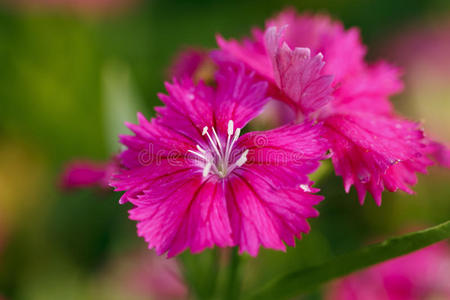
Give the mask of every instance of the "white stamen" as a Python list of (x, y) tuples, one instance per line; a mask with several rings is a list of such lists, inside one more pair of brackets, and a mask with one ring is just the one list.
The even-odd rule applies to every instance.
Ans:
[(221, 156), (221, 152), (218, 149), (215, 142), (213, 140), (208, 132), (206, 132), (206, 134), (211, 144), (216, 152), (216, 153), (219, 157)]
[(202, 134), (203, 136), (207, 135), (210, 145), (206, 148), (204, 148), (199, 145), (195, 145), (198, 151), (189, 150), (187, 151), (197, 156), (203, 160), (202, 164), (203, 166), (202, 174), (205, 178), (210, 172), (223, 178), (232, 172), (235, 168), (240, 167), (246, 163), (249, 150), (243, 151), (239, 159), (234, 162), (230, 161), (230, 159), (233, 147), (240, 135), (242, 129), (238, 128), (234, 129), (234, 124), (233, 120), (229, 120), (228, 124), (227, 133), (228, 134), (225, 145), (223, 145), (214, 127), (211, 127), (213, 137), (210, 135), (208, 126), (203, 127)]
[(231, 135), (228, 136), (227, 145), (225, 152), (225, 160), (228, 161), (231, 153), (232, 148), (234, 144), (237, 140), (240, 134), (240, 128), (237, 128), (234, 134), (233, 139), (230, 144), (230, 139)]
[(212, 164), (210, 161), (208, 161), (203, 170), (203, 174), (202, 172), (203, 177), (205, 177), (209, 174)]
[(239, 138), (241, 129), (239, 128), (237, 128), (234, 135), (233, 140), (230, 147), (231, 148), (237, 140)]
[(215, 138), (220, 149), (221, 150), (223, 150), (222, 147), (220, 140), (213, 126), (212, 129), (212, 130)]
[(234, 122), (231, 120), (229, 120), (228, 125), (228, 135), (231, 136), (233, 134), (234, 130), (233, 131), (234, 127)]
[[(202, 153), (206, 153), (206, 150), (205, 150), (198, 145), (196, 145), (197, 149)], [(190, 151), (189, 149), (188, 151)]]
[(196, 155), (201, 158), (205, 160), (207, 160), (206, 156), (203, 155), (197, 152), (190, 150), (187, 151), (195, 155)]
[(244, 164), (246, 163), (247, 159), (247, 155), (249, 151), (250, 150), (246, 149), (241, 156), (236, 162), (235, 164), (240, 167)]
[(227, 140), (225, 148), (225, 158), (227, 158), (229, 152), (231, 135), (232, 134), (228, 134)]

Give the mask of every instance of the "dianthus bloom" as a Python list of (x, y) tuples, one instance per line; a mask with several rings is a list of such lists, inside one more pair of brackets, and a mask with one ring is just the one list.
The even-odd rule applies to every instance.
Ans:
[(332, 284), (327, 293), (326, 299), (335, 300), (412, 300), (435, 299), (450, 299), (450, 250), (446, 243), (441, 243), (423, 249), (408, 255), (394, 259), (347, 277)]
[(130, 218), (137, 221), (138, 235), (144, 237), (150, 248), (155, 248), (158, 255), (167, 252), (168, 257), (176, 255), (188, 248), (194, 253), (215, 245), (221, 247), (236, 246), (253, 256), (257, 255), (260, 246), (280, 250), (285, 250), (285, 243), (293, 247), (295, 238), (309, 231), (309, 226), (305, 219), (319, 215), (313, 207), (323, 198), (310, 192), (316, 192), (307, 176), (316, 169), (326, 150), (326, 144), (320, 136), (322, 127), (308, 122), (262, 132), (251, 132), (241, 135), (241, 129), (260, 112), (266, 102), (266, 83), (258, 81), (242, 67), (227, 65), (216, 76), (217, 89), (210, 88), (201, 82), (196, 86), (190, 78), (165, 84), (170, 95), (158, 95), (166, 106), (157, 108), (158, 116), (148, 122), (142, 114), (138, 114), (139, 125), (127, 124), (135, 136), (121, 136), (121, 142), (128, 148), (119, 156), (124, 169), (111, 181), (117, 191), (126, 191), (121, 199), (121, 203), (130, 202), (135, 206), (130, 211)]
[(431, 150), (429, 144), (418, 124), (399, 117), (394, 111), (388, 97), (401, 90), (402, 84), (399, 79), (399, 71), (385, 62), (368, 65), (364, 60), (365, 48), (361, 43), (358, 30), (352, 29), (346, 31), (340, 23), (331, 20), (326, 16), (297, 15), (294, 11), (289, 10), (268, 21), (265, 32), (257, 29), (253, 29), (253, 39), (246, 39), (241, 42), (233, 40), (227, 41), (219, 36), (217, 40), (221, 50), (214, 53), (217, 61), (235, 60), (243, 62), (261, 77), (269, 82), (269, 94), (274, 98), (288, 103), (296, 114), (296, 121), (310, 119), (323, 122), (325, 135), (329, 142), (336, 174), (343, 177), (345, 189), (347, 193), (353, 184), (356, 188), (360, 202), (363, 203), (367, 191), (372, 194), (377, 204), (381, 205), (381, 195), (383, 190), (395, 191), (399, 189), (412, 194), (410, 187), (417, 182), (416, 172), (426, 173), (426, 167), (433, 163), (426, 157)]

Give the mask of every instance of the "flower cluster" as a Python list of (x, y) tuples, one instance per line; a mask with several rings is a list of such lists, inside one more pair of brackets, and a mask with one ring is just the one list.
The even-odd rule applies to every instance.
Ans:
[[(267, 21), (265, 30), (253, 29), (251, 37), (238, 41), (217, 36), (218, 49), (212, 51), (192, 50), (180, 55), (172, 69), (173, 81), (165, 84), (168, 94), (158, 95), (165, 106), (156, 108), (157, 116), (149, 120), (138, 113), (138, 124), (127, 124), (133, 135), (120, 136), (120, 142), (127, 148), (117, 156), (120, 167), (109, 183), (118, 191), (124, 191), (121, 203), (131, 202), (130, 218), (137, 221), (138, 234), (160, 255), (166, 253), (170, 257), (189, 249), (194, 253), (210, 247), (239, 247), (240, 251), (256, 256), (260, 246), (284, 251), (285, 245), (294, 246), (295, 240), (310, 229), (306, 219), (319, 216), (314, 206), (322, 200), (308, 175), (316, 170), (322, 160), (331, 158), (336, 174), (342, 176), (345, 190), (355, 186), (361, 205), (368, 191), (380, 206), (382, 192), (401, 190), (412, 193), (411, 186), (417, 183), (417, 173), (425, 173), (433, 158), (449, 152), (446, 147), (426, 137), (419, 124), (405, 119), (395, 112), (389, 97), (402, 89), (399, 70), (384, 61), (368, 64), (364, 58), (366, 51), (357, 29), (345, 30), (342, 24), (323, 15), (299, 15), (290, 9)], [(272, 112), (285, 123), (266, 131), (246, 132), (245, 126), (260, 114), (269, 102), (284, 103), (285, 108)], [(92, 174), (96, 182), (102, 179), (102, 174)]]

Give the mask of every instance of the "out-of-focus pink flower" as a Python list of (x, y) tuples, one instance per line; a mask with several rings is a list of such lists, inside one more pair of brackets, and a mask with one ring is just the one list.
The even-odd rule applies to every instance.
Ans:
[[(146, 251), (137, 251), (128, 254), (122, 255), (107, 266), (100, 278), (101, 282), (106, 285), (105, 289), (118, 288), (115, 293), (127, 298), (140, 299), (171, 300), (184, 299), (188, 299), (188, 289), (185, 283), (177, 260), (173, 259), (169, 260), (163, 257), (156, 256), (154, 252)], [(119, 286), (116, 282), (120, 282)]]
[(6, 3), (16, 7), (27, 8), (41, 10), (49, 9), (66, 10), (86, 14), (103, 14), (120, 12), (136, 4), (139, 0), (6, 0)]
[(450, 23), (447, 19), (427, 24), (417, 24), (408, 28), (403, 29), (399, 34), (390, 39), (388, 49), (383, 51), (390, 59), (403, 68), (409, 70), (405, 77), (408, 77), (409, 72), (419, 71), (423, 67), (431, 67), (439, 74), (450, 76), (450, 58), (447, 56), (450, 51)]
[(117, 162), (113, 159), (111, 162), (105, 163), (100, 163), (87, 160), (76, 160), (67, 164), (61, 176), (61, 184), (62, 188), (67, 189), (98, 187), (104, 189), (110, 188), (108, 184), (111, 177), (117, 167)]
[(440, 243), (410, 254), (391, 260), (368, 269), (349, 276), (330, 285), (326, 299), (333, 300), (405, 300), (450, 299), (450, 249), (446, 243)]
[(364, 60), (365, 48), (361, 43), (358, 30), (352, 29), (346, 31), (340, 23), (333, 21), (326, 16), (297, 15), (295, 11), (287, 10), (268, 22), (264, 33), (257, 29), (253, 29), (253, 40), (247, 38), (241, 42), (233, 40), (227, 41), (219, 36), (217, 40), (221, 50), (213, 54), (219, 64), (224, 61), (242, 61), (260, 76), (269, 82), (269, 92), (272, 97), (285, 102), (291, 106), (296, 113), (298, 120), (311, 119), (324, 122), (324, 134), (331, 145), (332, 159), (337, 174), (343, 177), (345, 189), (347, 193), (353, 184), (356, 188), (360, 202), (363, 203), (367, 191), (372, 194), (377, 204), (381, 205), (381, 194), (384, 189), (395, 191), (400, 189), (412, 194), (410, 187), (417, 182), (416, 172), (426, 172), (426, 167), (433, 163), (427, 158), (428, 142), (421, 131), (420, 125), (401, 118), (395, 113), (388, 97), (401, 90), (402, 86), (397, 69), (384, 62), (368, 65)]
[(450, 53), (450, 22), (446, 20), (436, 22), (432, 25), (428, 24), (418, 24), (410, 28), (402, 30), (400, 34), (388, 41), (390, 49), (383, 51), (393, 61), (400, 65), (405, 71), (406, 92), (403, 98), (407, 104), (402, 108), (408, 112), (424, 120), (424, 126), (428, 131), (433, 133), (433, 137), (440, 139), (448, 143), (440, 143), (430, 141), (430, 148), (432, 156), (440, 165), (450, 168), (450, 148), (448, 142), (450, 141), (450, 123), (448, 117), (448, 111), (450, 111), (450, 88), (448, 84), (450, 73), (450, 59), (448, 53)]
[(285, 250), (285, 244), (293, 246), (296, 238), (310, 230), (306, 218), (317, 217), (318, 213), (313, 207), (323, 199), (310, 192), (316, 192), (307, 176), (316, 169), (326, 150), (326, 145), (320, 137), (322, 127), (307, 122), (262, 132), (249, 132), (240, 137), (241, 128), (258, 115), (266, 102), (266, 83), (257, 80), (240, 65), (227, 65), (216, 76), (217, 90), (200, 83), (196, 86), (189, 78), (166, 85), (169, 95), (159, 95), (166, 106), (157, 108), (158, 117), (149, 121), (139, 114), (139, 125), (127, 124), (135, 136), (121, 136), (121, 142), (128, 148), (119, 155), (124, 170), (111, 181), (118, 191), (126, 191), (120, 202), (130, 202), (135, 206), (130, 211), (130, 218), (137, 221), (138, 234), (146, 239), (150, 248), (155, 248), (158, 255), (168, 252), (169, 258), (189, 248), (195, 253), (214, 246), (224, 247), (239, 246), (241, 253), (245, 251), (253, 256), (257, 255), (260, 246), (280, 250)]
[(182, 299), (187, 298), (187, 288), (183, 281), (180, 269), (176, 261), (157, 256), (152, 253), (149, 256), (147, 251), (141, 264), (136, 266), (133, 274), (130, 274), (129, 281), (129, 285), (135, 285), (135, 290), (141, 290), (141, 294), (153, 294), (158, 299)]

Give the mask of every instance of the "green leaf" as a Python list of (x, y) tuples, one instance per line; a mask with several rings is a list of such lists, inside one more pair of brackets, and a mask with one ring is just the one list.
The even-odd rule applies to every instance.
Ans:
[(326, 282), (349, 274), (353, 272), (417, 250), (446, 239), (450, 238), (450, 220), (439, 225), (420, 231), (394, 238), (336, 257), (329, 261), (316, 266), (289, 273), (273, 280), (255, 292), (251, 293), (247, 298), (252, 299), (282, 299), (291, 298), (295, 296), (311, 290)]
[(109, 61), (105, 66), (103, 70), (103, 107), (105, 136), (109, 152), (113, 155), (119, 151), (119, 134), (129, 134), (130, 132), (127, 128), (124, 123), (129, 122), (136, 123), (136, 116), (137, 112), (141, 111), (141, 101), (134, 84), (129, 68), (125, 63), (118, 61)]

